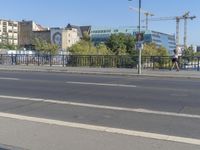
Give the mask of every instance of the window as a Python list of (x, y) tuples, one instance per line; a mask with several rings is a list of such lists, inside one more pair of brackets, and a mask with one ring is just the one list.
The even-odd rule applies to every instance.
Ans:
[(12, 26), (16, 27), (19, 25), (15, 24)]
[(13, 26), (13, 23), (9, 22), (8, 24), (9, 26)]

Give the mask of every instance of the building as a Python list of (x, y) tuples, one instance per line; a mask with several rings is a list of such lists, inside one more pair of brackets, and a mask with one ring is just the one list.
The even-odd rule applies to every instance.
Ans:
[(60, 50), (66, 50), (74, 44), (78, 42), (82, 37), (82, 33), (80, 27), (76, 26), (71, 26), (73, 25), (68, 24), (66, 28), (52, 28), (50, 29), (51, 37), (51, 43), (53, 44), (57, 44), (60, 48)]
[(17, 21), (4, 20), (0, 20), (0, 43), (14, 45), (18, 45), (18, 36), (19, 26)]
[[(28, 21), (22, 20), (23, 21), (19, 22), (19, 46), (24, 47), (31, 47), (31, 46), (33, 43), (34, 38), (39, 37), (45, 38), (43, 39), (45, 40), (49, 40), (50, 38), (50, 32), (48, 36), (48, 32), (47, 30), (49, 29), (44, 28), (40, 25), (39, 25), (32, 21)], [(44, 33), (45, 35), (42, 34)]]
[(197, 46), (196, 48), (196, 52), (200, 52), (200, 46)]
[[(49, 43), (58, 45), (60, 51), (66, 50), (74, 44), (78, 42), (82, 37), (82, 33), (81, 28), (77, 26), (73, 26), (69, 24), (64, 28), (52, 28), (48, 29), (43, 27), (42, 26), (37, 24), (32, 21), (24, 21), (20, 22), (19, 41), (19, 45), (28, 49), (32, 49), (34, 46), (34, 39), (38, 38), (39, 39), (49, 42)], [(86, 26), (82, 29), (86, 30)]]
[[(113, 34), (124, 33), (124, 34), (136, 36), (137, 32), (138, 34), (138, 29), (133, 27), (128, 27), (110, 28), (105, 28), (99, 27), (101, 28), (92, 27), (91, 30), (90, 35), (92, 42), (94, 42), (96, 44), (103, 42), (106, 42), (111, 35)], [(163, 46), (164, 47), (168, 50), (170, 54), (173, 54), (173, 50), (176, 48), (175, 35), (172, 35), (159, 32), (156, 31), (146, 30), (142, 28), (141, 31), (142, 32), (144, 33), (144, 42), (149, 43), (153, 42), (159, 46)]]
[(83, 38), (84, 34), (85, 34), (89, 36), (90, 36), (91, 28), (91, 26), (80, 26), (80, 28), (82, 36)]

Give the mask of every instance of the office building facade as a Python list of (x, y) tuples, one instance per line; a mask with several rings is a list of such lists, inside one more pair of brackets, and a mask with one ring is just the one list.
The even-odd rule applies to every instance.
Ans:
[[(103, 42), (106, 42), (112, 34), (116, 34), (123, 33), (129, 35), (136, 36), (137, 32), (138, 34), (138, 29), (133, 27), (128, 27), (110, 28), (98, 28), (95, 27), (91, 28), (90, 36), (93, 43), (94, 42), (96, 44)], [(152, 42), (159, 46), (163, 46), (164, 47), (168, 50), (169, 54), (173, 54), (173, 50), (176, 48), (175, 35), (172, 35), (150, 30), (141, 29), (141, 33), (142, 31), (144, 34), (144, 42), (146, 43), (150, 43)]]

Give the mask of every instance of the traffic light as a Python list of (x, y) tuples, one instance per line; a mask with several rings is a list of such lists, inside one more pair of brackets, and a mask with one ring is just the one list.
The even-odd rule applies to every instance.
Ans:
[(144, 33), (137, 33), (136, 36), (136, 40), (139, 41), (143, 41), (144, 39)]

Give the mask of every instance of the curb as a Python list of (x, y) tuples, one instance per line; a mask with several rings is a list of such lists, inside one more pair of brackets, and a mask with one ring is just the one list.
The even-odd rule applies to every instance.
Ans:
[(15, 72), (19, 71), (24, 72), (41, 72), (58, 73), (63, 73), (80, 74), (97, 75), (109, 75), (126, 76), (142, 77), (146, 77), (163, 78), (161, 77), (168, 78), (176, 78), (193, 79), (200, 79), (200, 75), (198, 76), (194, 76), (178, 75), (161, 74), (148, 74), (146, 73), (139, 75), (135, 73), (127, 73), (111, 72), (106, 72), (90, 71), (78, 71), (68, 70), (50, 69), (52, 68), (46, 69), (40, 69), (22, 68), (17, 68), (19, 69), (13, 68), (0, 68), (0, 71), (4, 71)]

